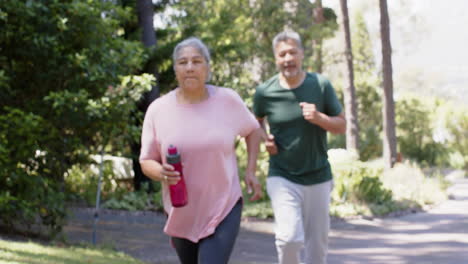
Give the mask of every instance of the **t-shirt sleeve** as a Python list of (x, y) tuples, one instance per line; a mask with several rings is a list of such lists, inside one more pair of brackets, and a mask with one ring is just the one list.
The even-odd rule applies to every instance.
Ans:
[(254, 94), (253, 101), (253, 113), (254, 113), (256, 117), (261, 118), (265, 117), (264, 103), (262, 93), (262, 91), (260, 87), (257, 87)]
[(232, 90), (234, 106), (231, 110), (233, 114), (232, 117), (232, 121), (238, 132), (238, 135), (244, 137), (250, 134), (255, 129), (259, 128), (259, 124), (254, 116), (247, 107), (240, 96), (236, 92)]
[(161, 161), (160, 149), (160, 145), (157, 141), (157, 131), (154, 124), (155, 119), (154, 116), (154, 109), (149, 108), (145, 116), (143, 124), (141, 139), (141, 148), (139, 160), (152, 160)]
[(325, 91), (325, 114), (326, 114), (330, 116), (335, 116), (339, 115), (342, 111), (342, 107), (341, 104), (338, 99), (335, 91), (332, 85), (329, 80), (324, 80), (324, 83), (323, 83)]

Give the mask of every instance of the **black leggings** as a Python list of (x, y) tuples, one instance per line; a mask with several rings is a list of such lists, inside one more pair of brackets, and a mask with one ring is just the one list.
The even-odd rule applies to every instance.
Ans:
[(214, 234), (202, 239), (197, 244), (191, 241), (183, 238), (171, 237), (173, 245), (182, 264), (227, 264), (234, 246), (235, 241), (239, 232), (242, 207), (242, 199), (239, 199), (231, 211), (221, 223), (217, 227)]

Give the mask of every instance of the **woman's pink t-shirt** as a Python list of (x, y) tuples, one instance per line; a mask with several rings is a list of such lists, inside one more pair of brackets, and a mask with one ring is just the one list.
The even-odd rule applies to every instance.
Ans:
[(215, 229), (231, 210), (242, 195), (239, 181), (235, 149), (235, 141), (238, 136), (246, 136), (260, 126), (236, 92), (228, 88), (208, 86), (210, 97), (201, 103), (193, 104), (179, 104), (176, 99), (176, 92), (178, 88), (159, 98), (150, 105), (145, 116), (143, 127), (140, 160), (155, 160), (159, 162), (165, 162), (165, 157), (169, 144), (176, 146), (181, 156), (188, 195), (188, 203), (185, 207), (175, 208), (171, 206), (168, 187), (163, 181), (162, 185), (164, 207), (168, 217), (164, 230), (170, 236), (185, 238), (195, 242), (214, 233)]

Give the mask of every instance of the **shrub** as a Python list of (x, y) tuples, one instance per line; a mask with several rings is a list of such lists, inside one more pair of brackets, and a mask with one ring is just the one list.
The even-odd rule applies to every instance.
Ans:
[(113, 197), (109, 199), (103, 203), (103, 208), (123, 210), (133, 211), (140, 210), (158, 211), (162, 211), (163, 207), (161, 192), (148, 192), (148, 184), (143, 182), (141, 190), (134, 192), (129, 192), (119, 197)]
[(447, 164), (454, 168), (468, 170), (468, 108), (463, 106), (457, 105), (455, 106), (446, 102), (439, 107), (436, 118), (440, 122), (437, 122), (440, 142), (446, 145), (449, 153), (446, 163)]
[(64, 215), (64, 175), (75, 164), (89, 163), (89, 153), (113, 147), (112, 151), (124, 152), (126, 147), (122, 143), (136, 135), (141, 129), (135, 128), (136, 120), (142, 117), (132, 113), (142, 93), (150, 87), (152, 80), (149, 76), (131, 76), (141, 69), (147, 58), (141, 41), (127, 41), (120, 33), (121, 23), (132, 16), (131, 11), (112, 1), (54, 1), (3, 1), (0, 12), (0, 92), (0, 219), (9, 226), (13, 222), (30, 225), (39, 216), (42, 223), (56, 230), (60, 229), (61, 220)]
[(447, 154), (446, 147), (442, 144), (435, 141), (433, 137), (434, 131), (434, 125), (432, 121), (436, 107), (435, 102), (426, 102), (416, 98), (409, 97), (396, 102), (397, 139), (400, 152), (402, 153), (404, 157), (414, 160), (424, 165), (435, 165), (439, 159)]
[(382, 173), (382, 168), (376, 168), (368, 167), (366, 164), (356, 160), (349, 164), (345, 164), (341, 163), (341, 165), (334, 159), (335, 163), (332, 165), (334, 176), (334, 189), (332, 195), (334, 201), (361, 203), (370, 203), (381, 204), (386, 203), (392, 200), (392, 192), (384, 188), (378, 176)]
[(42, 119), (31, 113), (26, 113), (17, 109), (5, 108), (5, 114), (0, 116), (0, 221), (9, 228), (29, 228), (34, 224), (41, 223), (48, 227), (52, 235), (60, 231), (65, 215), (65, 210), (62, 185), (53, 179), (42, 177), (43, 171), (40, 165), (43, 161), (43, 155), (39, 150), (41, 141), (30, 135), (45, 134)]
[(384, 186), (394, 192), (394, 199), (401, 201), (413, 201), (422, 207), (429, 205), (440, 203), (446, 199), (446, 195), (444, 191), (446, 186), (441, 174), (438, 174), (430, 176), (426, 176), (419, 166), (416, 163), (407, 162), (395, 164), (397, 165), (390, 170), (384, 172), (381, 177)]

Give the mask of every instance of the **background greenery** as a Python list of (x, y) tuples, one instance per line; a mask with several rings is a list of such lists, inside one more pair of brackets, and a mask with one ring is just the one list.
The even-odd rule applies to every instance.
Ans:
[[(59, 232), (64, 223), (67, 204), (94, 206), (97, 187), (97, 172), (91, 168), (98, 164), (92, 155), (109, 155), (132, 158), (130, 145), (139, 140), (142, 113), (136, 110), (143, 93), (156, 83), (163, 94), (176, 86), (171, 59), (173, 46), (188, 36), (198, 36), (210, 47), (212, 54), (213, 84), (230, 87), (237, 91), (250, 107), (255, 85), (275, 73), (271, 45), (272, 37), (286, 26), (296, 29), (303, 37), (306, 50), (305, 68), (313, 72), (321, 62), (341, 98), (343, 51), (331, 48), (327, 49), (313, 43), (318, 39), (328, 39), (339, 33), (336, 10), (325, 8), (325, 23), (317, 24), (311, 18), (315, 5), (306, 0), (292, 1), (286, 8), (281, 0), (159, 1), (155, 13), (164, 17), (165, 27), (156, 29), (157, 47), (146, 49), (141, 43), (134, 0), (108, 1), (95, 0), (71, 1), (48, 0), (40, 1), (22, 0), (2, 2), (0, 9), (0, 147), (0, 221), (9, 227), (28, 226), (38, 222), (49, 227), (53, 233)], [(389, 173), (383, 171), (378, 159), (382, 155), (381, 82), (363, 16), (357, 14), (352, 22), (353, 47), (360, 132), (359, 156), (345, 152), (332, 151), (330, 155), (335, 176), (332, 211), (336, 216), (363, 215), (385, 215), (393, 211), (436, 203), (441, 200), (444, 183), (438, 174), (424, 175), (422, 169), (434, 166), (468, 170), (468, 118), (466, 106), (420, 95), (400, 94), (396, 101), (398, 149), (403, 162)], [(105, 162), (104, 167), (102, 194), (105, 207), (129, 210), (161, 210), (160, 186), (156, 185), (153, 192), (147, 192), (148, 187), (134, 193), (132, 185), (117, 176), (113, 163)], [(261, 201), (247, 204), (244, 216), (272, 217), (268, 196)], [(259, 162), (258, 177), (265, 182), (268, 154), (262, 152)], [(245, 146), (240, 141), (237, 148), (241, 178), (245, 167)], [(329, 146), (334, 149), (344, 147), (344, 136), (329, 136)], [(158, 65), (158, 79), (143, 73), (150, 65)], [(313, 59), (319, 50), (324, 54), (322, 62)], [(427, 198), (426, 193), (439, 193)]]

